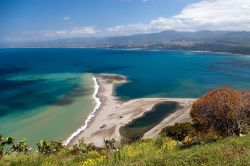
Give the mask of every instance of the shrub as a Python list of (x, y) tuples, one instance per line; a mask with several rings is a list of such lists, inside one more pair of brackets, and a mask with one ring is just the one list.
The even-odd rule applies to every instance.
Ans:
[(236, 134), (237, 135), (241, 134), (249, 122), (248, 116), (249, 112), (246, 111), (249, 110), (249, 100), (246, 100), (250, 97), (248, 93), (243, 93), (239, 91), (229, 88), (221, 88), (208, 93), (204, 96), (199, 99), (194, 103), (192, 107), (191, 114), (193, 120), (203, 125), (213, 129), (220, 133), (220, 135), (224, 136), (228, 136)]
[(14, 143), (14, 139), (10, 137), (3, 137), (1, 134), (0, 137), (0, 158), (6, 153), (5, 148), (6, 145), (12, 145)]
[(176, 140), (181, 141), (186, 137), (189, 135), (193, 134), (195, 131), (195, 130), (192, 125), (191, 123), (188, 122), (184, 123), (180, 123), (182, 124), (177, 123), (173, 126), (168, 126), (163, 129), (162, 128), (161, 135), (166, 137), (166, 136)]
[(154, 146), (158, 147), (158, 148), (162, 147), (162, 146), (164, 143), (166, 139), (166, 138), (162, 136), (159, 136), (155, 138), (154, 141)]
[(87, 144), (83, 141), (85, 140), (79, 140), (79, 143), (73, 146), (73, 150), (72, 148), (71, 153), (75, 154), (80, 153), (86, 153), (90, 151), (98, 149), (94, 146), (94, 145), (93, 143)]
[(48, 139), (43, 139), (45, 140), (41, 140), (38, 144), (37, 142), (38, 152), (39, 152), (45, 155), (49, 155), (58, 153), (63, 147), (62, 143), (51, 141), (46, 140)]
[(214, 142), (220, 139), (220, 137), (216, 131), (210, 129), (205, 132), (199, 132), (199, 131), (192, 135), (190, 135), (184, 138), (183, 142), (182, 140), (183, 146), (182, 144), (181, 148), (185, 148), (190, 147), (194, 145), (198, 145), (201, 144)]
[(118, 146), (117, 147), (116, 142), (114, 138), (110, 139), (112, 140), (108, 140), (104, 139), (104, 143), (106, 148), (110, 150), (117, 150)]
[(24, 139), (20, 141), (16, 144), (13, 144), (11, 148), (12, 152), (21, 152), (27, 154), (30, 149), (28, 147), (27, 141)]
[(177, 141), (167, 138), (166, 138), (161, 148), (165, 149), (163, 150), (171, 151), (175, 150), (177, 145)]

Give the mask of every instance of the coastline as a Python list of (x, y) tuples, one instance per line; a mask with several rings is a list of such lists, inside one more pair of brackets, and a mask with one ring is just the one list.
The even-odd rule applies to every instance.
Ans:
[(84, 130), (87, 128), (88, 124), (95, 115), (95, 113), (99, 108), (101, 106), (101, 102), (99, 98), (97, 97), (99, 89), (99, 86), (96, 78), (94, 76), (92, 77), (94, 84), (94, 88), (93, 99), (94, 99), (96, 104), (93, 110), (88, 116), (83, 125), (74, 132), (64, 141), (63, 140), (63, 145), (67, 146), (70, 142), (73, 139)]
[[(191, 50), (187, 49), (186, 50), (176, 49), (155, 49), (139, 48), (130, 48), (132, 49), (128, 48), (126, 49), (120, 48), (122, 49), (116, 48), (107, 48), (105, 49), (116, 50), (129, 50), (133, 51), (134, 50), (149, 51), (184, 51), (198, 53), (212, 53), (221, 55), (225, 54), (223, 55), (234, 56), (234, 55), (241, 56), (250, 56), (250, 54), (237, 53), (227, 52), (216, 51), (202, 50), (195, 50), (189, 49)], [(96, 48), (98, 48), (97, 46)]]
[(116, 85), (125, 83), (128, 81), (126, 77), (120, 75), (112, 74), (101, 74), (93, 76), (95, 84), (95, 92), (93, 96), (96, 102), (96, 107), (82, 126), (76, 131), (66, 140), (65, 139), (64, 144), (70, 146), (78, 143), (78, 139), (83, 139), (87, 143), (92, 143), (99, 147), (105, 146), (104, 145), (103, 139), (110, 139), (114, 138), (119, 143), (123, 138), (120, 133), (120, 128), (135, 119), (144, 115), (145, 112), (149, 111), (158, 103), (166, 101), (174, 101), (179, 103), (183, 107), (177, 110), (173, 113), (168, 116), (162, 121), (154, 127), (145, 133), (143, 137), (144, 139), (155, 137), (161, 130), (161, 129), (167, 125), (172, 125), (178, 122), (183, 122), (192, 120), (189, 114), (191, 109), (192, 104), (195, 99), (189, 98), (143, 98), (131, 100), (126, 102), (122, 102), (118, 100), (116, 96), (113, 95), (114, 88)]
[(202, 50), (182, 49), (184, 50), (178, 49), (156, 49), (138, 48), (119, 48), (101, 47), (0, 47), (0, 49), (59, 49), (57, 48), (64, 49), (99, 49), (116, 50), (132, 50), (136, 51), (137, 50), (154, 51), (182, 51), (199, 52), (220, 54), (226, 54), (224, 55), (235, 56), (233, 55), (240, 56), (250, 56), (250, 54), (238, 53), (228, 52), (216, 51)]

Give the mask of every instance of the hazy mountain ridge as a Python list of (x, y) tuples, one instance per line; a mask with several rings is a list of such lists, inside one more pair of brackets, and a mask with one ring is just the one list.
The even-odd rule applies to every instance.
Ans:
[(100, 38), (73, 38), (52, 40), (40, 42), (26, 43), (18, 43), (6, 44), (0, 43), (0, 46), (5, 47), (60, 47), (84, 47), (117, 48), (128, 48), (155, 49), (178, 50), (188, 50), (207, 51), (224, 52), (244, 54), (250, 54), (250, 32), (244, 31), (208, 31), (186, 32), (175, 31), (171, 30), (172, 31), (165, 31), (157, 33), (141, 34), (132, 35), (128, 36), (123, 36)]

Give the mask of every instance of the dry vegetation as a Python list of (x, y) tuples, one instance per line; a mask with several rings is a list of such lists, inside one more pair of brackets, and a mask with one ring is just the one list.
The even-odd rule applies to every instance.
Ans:
[(239, 91), (229, 88), (221, 88), (210, 92), (196, 101), (193, 105), (191, 115), (194, 121), (199, 123), (208, 128), (213, 130), (217, 132), (224, 137), (228, 136), (244, 134), (246, 128), (249, 123), (250, 109), (249, 105), (250, 105), (250, 92), (243, 92)]

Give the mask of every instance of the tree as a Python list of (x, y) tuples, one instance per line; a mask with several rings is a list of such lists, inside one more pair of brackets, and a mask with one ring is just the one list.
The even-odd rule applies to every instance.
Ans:
[(208, 93), (196, 101), (192, 106), (191, 115), (194, 121), (202, 124), (219, 132), (223, 136), (238, 135), (242, 133), (244, 128), (245, 128), (249, 121), (248, 117), (249, 103), (250, 101), (248, 100), (249, 94), (243, 93), (239, 91), (235, 90), (231, 88), (220, 88)]

